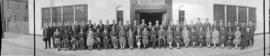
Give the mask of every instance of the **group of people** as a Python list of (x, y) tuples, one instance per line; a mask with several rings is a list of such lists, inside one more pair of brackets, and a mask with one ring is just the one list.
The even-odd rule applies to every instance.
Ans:
[(206, 47), (210, 48), (210, 47), (214, 48), (218, 47), (225, 48), (235, 48), (244, 49), (253, 45), (254, 40), (253, 38), (254, 36), (255, 26), (252, 22), (246, 23), (244, 22), (240, 24), (236, 21), (233, 25), (230, 21), (228, 24), (223, 24), (221, 20), (218, 25), (215, 21), (212, 25), (206, 18), (206, 22), (202, 23), (198, 17), (198, 21), (194, 24), (179, 23), (177, 24), (169, 24), (161, 23), (157, 21), (153, 23), (148, 21), (147, 24), (143, 19), (139, 25), (135, 20), (133, 25), (127, 21), (125, 25), (121, 22), (117, 23), (116, 24), (114, 20), (112, 24), (107, 23), (103, 24), (101, 20), (99, 24), (92, 24), (90, 20), (88, 23), (82, 22), (81, 24), (75, 23), (74, 24), (68, 23), (52, 23), (44, 24), (43, 36), (44, 36), (43, 40), (45, 43), (45, 48), (51, 48), (51, 41), (54, 48), (61, 50), (67, 50), (90, 49), (115, 49), (122, 48), (120, 49), (129, 48), (162, 48), (167, 47), (171, 48), (192, 47)]

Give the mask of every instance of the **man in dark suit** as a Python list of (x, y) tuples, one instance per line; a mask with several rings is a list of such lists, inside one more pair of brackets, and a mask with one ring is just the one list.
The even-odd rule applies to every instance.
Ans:
[(50, 48), (51, 48), (50, 45), (51, 47), (50, 43), (50, 39), (51, 35), (49, 35), (49, 26), (50, 28), (49, 24), (45, 23), (44, 22), (43, 35), (44, 36), (43, 40), (45, 43), (45, 49)]

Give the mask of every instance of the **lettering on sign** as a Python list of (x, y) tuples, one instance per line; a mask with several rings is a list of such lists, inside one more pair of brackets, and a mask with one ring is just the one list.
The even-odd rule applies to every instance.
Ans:
[(165, 5), (165, 0), (137, 0), (137, 4), (140, 5)]

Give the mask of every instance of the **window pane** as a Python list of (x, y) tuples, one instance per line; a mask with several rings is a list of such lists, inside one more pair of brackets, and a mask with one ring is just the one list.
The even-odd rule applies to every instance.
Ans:
[(185, 11), (181, 10), (179, 12), (179, 22), (182, 23), (184, 22), (185, 18)]
[(61, 11), (61, 7), (55, 7), (53, 8), (52, 9), (52, 18), (53, 22), (57, 23), (60, 22), (61, 22), (61, 13), (62, 15)]
[(117, 22), (121, 21), (122, 23), (123, 21), (123, 11), (117, 11)]
[(68, 22), (73, 23), (74, 21), (73, 17), (74, 19), (74, 10), (72, 6), (64, 6), (63, 9), (63, 16), (64, 22)]
[(239, 19), (239, 23), (246, 22), (247, 20), (247, 8), (245, 7), (239, 7), (238, 11), (239, 15), (238, 14)]
[(256, 22), (256, 8), (249, 8), (249, 21)]
[(87, 18), (88, 14), (87, 16), (88, 10), (87, 9), (87, 5), (77, 5), (75, 9), (76, 11), (76, 21), (79, 22), (87, 22)]
[(224, 22), (225, 20), (224, 16), (225, 18), (225, 14), (224, 7), (225, 9), (224, 5), (214, 5), (214, 21), (218, 24), (220, 20)]
[(44, 25), (44, 23), (50, 23), (51, 19), (50, 16), (51, 18), (51, 13), (50, 8), (42, 8), (42, 28)]
[(231, 24), (235, 24), (234, 23), (237, 19), (236, 6), (227, 6), (227, 22), (230, 22)]

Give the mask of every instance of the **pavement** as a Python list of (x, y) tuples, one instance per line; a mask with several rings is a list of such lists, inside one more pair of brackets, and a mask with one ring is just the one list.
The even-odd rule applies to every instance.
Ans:
[[(27, 35), (12, 33), (5, 33), (5, 38), (2, 39), (2, 47), (1, 56), (32, 56), (34, 55), (39, 56), (263, 56), (264, 52), (263, 50), (266, 50), (266, 56), (268, 52), (269, 54), (269, 38), (269, 34), (266, 35), (266, 37), (265, 41), (267, 49), (264, 49), (263, 46), (264, 46), (263, 43), (263, 35), (256, 35), (254, 39), (255, 39), (255, 42), (253, 47), (243, 50), (234, 49), (210, 48), (185, 48), (177, 49), (161, 48), (152, 49), (154, 48), (142, 49), (116, 49), (110, 49), (104, 50), (106, 49), (98, 50), (86, 50), (66, 51), (58, 51), (55, 49), (44, 49), (44, 43), (42, 40), (43, 37), (40, 35), (35, 36), (36, 40), (35, 44), (35, 48), (34, 46), (34, 39), (33, 41), (34, 36), (32, 35)], [(35, 49), (35, 51), (34, 52), (34, 47)]]

